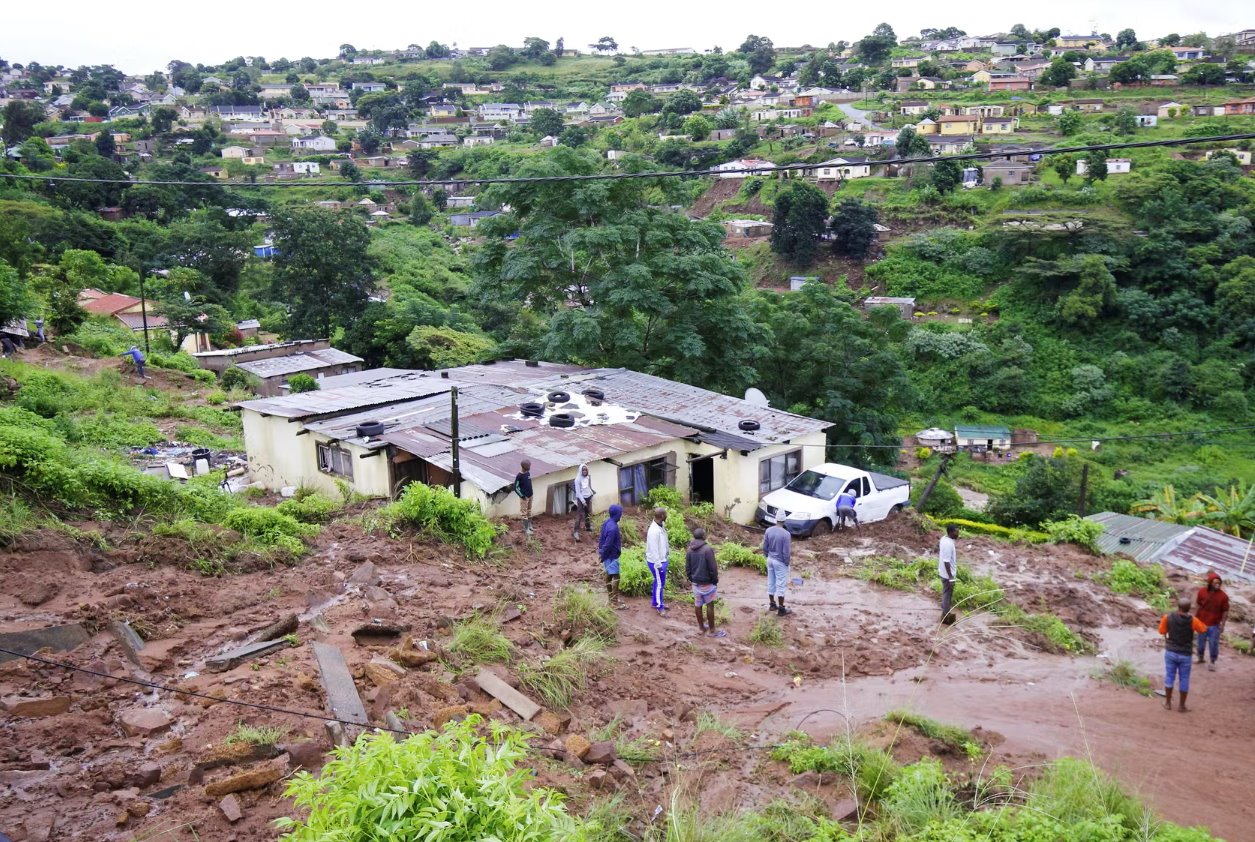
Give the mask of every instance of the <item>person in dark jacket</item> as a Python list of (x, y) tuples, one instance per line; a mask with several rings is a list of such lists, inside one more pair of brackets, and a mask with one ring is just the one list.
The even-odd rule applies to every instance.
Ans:
[(533, 535), (533, 530), (531, 519), (531, 515), (533, 492), (533, 487), (530, 472), (531, 464), (529, 460), (522, 460), (520, 464), (521, 470), (516, 476), (513, 488), (514, 492), (520, 499), (520, 512), (526, 535)]
[[(707, 634), (712, 637), (725, 637), (727, 633), (723, 630), (716, 631), (715, 603), (717, 599), (718, 567), (714, 551), (706, 542), (706, 534), (703, 528), (699, 527), (693, 530), (693, 539), (687, 549), (685, 561), (686, 565), (686, 574), (692, 584), (696, 616), (701, 633)], [(703, 617), (703, 605), (705, 609), (705, 621)]]
[(1159, 634), (1165, 637), (1165, 707), (1171, 710), (1174, 684), (1180, 692), (1178, 711), (1187, 713), (1186, 700), (1188, 695), (1191, 667), (1191, 658), (1195, 633), (1204, 634), (1208, 627), (1190, 612), (1192, 601), (1190, 597), (1184, 596), (1178, 600), (1177, 612), (1163, 615), (1158, 628)]
[(1209, 571), (1206, 586), (1198, 591), (1196, 598), (1198, 620), (1207, 626), (1207, 631), (1199, 637), (1197, 645), (1198, 664), (1204, 663), (1205, 648), (1210, 648), (1210, 659), (1209, 670), (1214, 671), (1219, 651), (1219, 643), (1224, 630), (1229, 610), (1229, 598), (1222, 588), (1222, 578), (1215, 571)]
[(602, 525), (598, 542), (598, 551), (606, 576), (606, 586), (608, 599), (615, 608), (622, 609), (626, 607), (619, 593), (620, 566), (619, 561), (622, 549), (622, 544), (619, 523), (623, 510), (620, 504), (612, 504), (609, 508), (608, 517)]

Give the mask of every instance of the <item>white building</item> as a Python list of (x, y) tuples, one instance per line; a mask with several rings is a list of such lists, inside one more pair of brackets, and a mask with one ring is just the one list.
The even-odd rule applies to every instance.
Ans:
[(819, 181), (830, 181), (835, 180), (842, 181), (850, 179), (867, 177), (871, 176), (871, 164), (864, 158), (835, 158), (822, 164), (818, 169), (814, 170), (814, 178)]

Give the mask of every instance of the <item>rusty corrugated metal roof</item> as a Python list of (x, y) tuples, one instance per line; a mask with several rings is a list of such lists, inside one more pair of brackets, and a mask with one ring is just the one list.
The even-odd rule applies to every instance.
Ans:
[(1148, 563), (1155, 561), (1164, 548), (1182, 539), (1189, 530), (1186, 526), (1111, 512), (1102, 512), (1087, 517), (1087, 519), (1102, 524), (1105, 530), (1097, 537), (1097, 544), (1101, 552), (1108, 554), (1122, 553), (1138, 561)]
[(1088, 520), (1103, 524), (1104, 530), (1097, 540), (1098, 548), (1105, 554), (1123, 553), (1142, 563), (1171, 564), (1196, 574), (1214, 570), (1226, 580), (1255, 582), (1255, 548), (1250, 540), (1229, 535), (1204, 526), (1188, 526), (1110, 512), (1104, 512), (1089, 516)]

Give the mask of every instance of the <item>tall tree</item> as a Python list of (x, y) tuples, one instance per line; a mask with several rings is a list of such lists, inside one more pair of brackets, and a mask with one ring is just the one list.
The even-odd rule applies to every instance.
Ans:
[(529, 126), (539, 137), (556, 136), (562, 133), (564, 126), (563, 116), (557, 111), (551, 108), (538, 108), (532, 111)]
[(831, 225), (831, 231), (834, 236), (834, 251), (841, 255), (861, 260), (865, 257), (876, 239), (876, 226), (878, 222), (878, 213), (874, 205), (855, 199), (845, 199), (838, 204), (833, 214)]
[(329, 337), (338, 328), (348, 328), (359, 317), (367, 301), (371, 287), (369, 246), (371, 233), (357, 216), (318, 208), (294, 208), (275, 215), (272, 221), (276, 254), (273, 263), (273, 284), (276, 300), (287, 302), (289, 309), (286, 333), (289, 337), (316, 338)]
[(925, 157), (929, 155), (931, 150), (928, 140), (924, 135), (918, 133), (915, 128), (908, 126), (899, 131), (895, 144), (895, 157), (899, 159), (917, 157)]
[(940, 193), (945, 194), (958, 188), (962, 181), (962, 168), (958, 162), (949, 159), (937, 161), (933, 166), (929, 181)]
[(764, 36), (758, 36), (750, 34), (736, 51), (745, 57), (751, 72), (757, 74), (764, 73), (774, 65), (776, 54), (772, 40)]
[(5, 142), (11, 145), (18, 145), (32, 135), (34, 126), (45, 119), (43, 107), (34, 102), (14, 99), (9, 101), (5, 106), (3, 114), (3, 135)]
[(1105, 180), (1108, 174), (1106, 153), (1101, 150), (1093, 150), (1084, 157), (1086, 168), (1084, 176), (1087, 183), (1092, 185), (1096, 181)]
[(1074, 65), (1060, 56), (1053, 59), (1050, 65), (1040, 76), (1041, 84), (1052, 87), (1066, 87), (1071, 79), (1075, 78), (1077, 72)]
[(538, 60), (543, 55), (549, 51), (550, 46), (549, 42), (541, 38), (533, 36), (529, 36), (524, 39), (524, 44), (520, 54), (524, 57), (530, 60)]
[(856, 43), (855, 50), (865, 64), (874, 65), (882, 64), (887, 61), (893, 48), (897, 45), (896, 36), (892, 28), (886, 22), (877, 26), (872, 33)]
[(825, 227), (828, 215), (828, 197), (822, 190), (804, 181), (792, 181), (789, 187), (776, 196), (773, 214), (773, 227), (770, 239), (772, 250), (798, 266), (806, 266), (812, 263), (817, 253), (819, 238)]
[(1115, 41), (1115, 46), (1117, 50), (1131, 50), (1136, 48), (1138, 44), (1138, 40), (1135, 31), (1131, 28), (1127, 28), (1120, 31), (1117, 35)]

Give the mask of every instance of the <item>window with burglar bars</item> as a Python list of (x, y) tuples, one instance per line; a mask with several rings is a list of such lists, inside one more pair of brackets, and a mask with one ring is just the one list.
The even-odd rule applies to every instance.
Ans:
[(337, 446), (319, 443), (317, 447), (318, 466), (320, 471), (343, 477), (351, 480), (353, 476), (352, 453)]
[(799, 449), (760, 460), (759, 467), (759, 487), (760, 496), (765, 495), (788, 484), (801, 473), (801, 450)]

